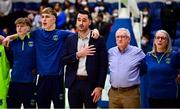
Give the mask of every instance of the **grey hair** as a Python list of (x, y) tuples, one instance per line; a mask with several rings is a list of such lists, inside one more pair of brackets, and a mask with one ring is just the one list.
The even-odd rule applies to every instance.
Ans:
[(126, 31), (127, 32), (127, 36), (130, 38), (131, 38), (129, 30), (125, 28), (120, 28), (115, 32), (117, 33), (119, 31)]
[(155, 41), (156, 35), (158, 32), (164, 33), (168, 40), (168, 43), (167, 48), (165, 52), (165, 53), (170, 54), (170, 53), (172, 49), (172, 45), (170, 35), (164, 30), (158, 30), (155, 34), (155, 36), (153, 42), (153, 47), (151, 52), (154, 54), (154, 52), (155, 54), (157, 50), (156, 49)]

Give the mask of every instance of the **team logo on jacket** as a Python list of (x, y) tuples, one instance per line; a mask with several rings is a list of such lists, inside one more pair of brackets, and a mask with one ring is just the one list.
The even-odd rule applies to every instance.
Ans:
[(58, 35), (54, 35), (53, 38), (54, 41), (57, 41), (58, 39)]
[(29, 41), (28, 44), (29, 47), (33, 47), (34, 45), (33, 41)]
[(170, 58), (166, 58), (166, 63), (169, 64), (170, 64), (171, 60)]

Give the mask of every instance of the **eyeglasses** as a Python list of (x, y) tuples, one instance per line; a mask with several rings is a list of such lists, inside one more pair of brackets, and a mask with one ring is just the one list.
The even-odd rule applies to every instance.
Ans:
[(118, 38), (124, 39), (128, 37), (127, 35), (119, 35), (115, 37)]
[(168, 38), (166, 37), (155, 36), (157, 37), (154, 39), (161, 40), (159, 39), (163, 40), (166, 40)]

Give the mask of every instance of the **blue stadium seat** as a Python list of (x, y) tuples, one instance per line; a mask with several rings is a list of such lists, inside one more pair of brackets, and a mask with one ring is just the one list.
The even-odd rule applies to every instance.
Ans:
[(150, 37), (151, 43), (152, 45), (152, 41), (154, 37), (157, 30), (153, 30), (150, 32)]
[(176, 38), (180, 38), (180, 30), (176, 30)]
[(176, 29), (179, 30), (180, 30), (180, 21), (178, 21), (176, 25)]
[(180, 48), (180, 38), (178, 38), (174, 40), (173, 46), (176, 46)]
[(180, 52), (180, 38), (178, 38), (174, 40), (173, 45), (173, 49), (176, 51)]
[(95, 8), (96, 4), (95, 2), (89, 2), (88, 5), (89, 7), (94, 8)]
[(176, 37), (174, 38), (180, 38), (180, 21), (178, 21), (176, 27)]
[(159, 9), (152, 9), (151, 12), (152, 19), (161, 19), (161, 9), (157, 8)]
[(150, 9), (158, 9), (156, 8), (160, 9), (165, 7), (165, 4), (163, 2), (157, 1), (155, 2), (150, 3)]
[(27, 4), (26, 2), (25, 8), (28, 10), (33, 10), (37, 11), (38, 7), (39, 7), (39, 3), (32, 2), (28, 2)]
[(161, 29), (162, 27), (161, 19), (152, 19), (151, 22), (150, 30), (153, 31)]
[(15, 11), (24, 10), (25, 9), (25, 5), (27, 5), (23, 2), (15, 2), (14, 4), (13, 2), (12, 9), (13, 13)]
[(180, 47), (174, 46), (172, 46), (172, 49), (175, 51), (180, 52)]
[(105, 7), (106, 5), (107, 10), (111, 15), (113, 11), (113, 9), (111, 3), (105, 2)]
[(143, 1), (145, 2), (138, 2), (138, 8), (142, 11), (145, 7), (150, 8), (150, 3), (148, 2)]
[(118, 9), (118, 2), (115, 2), (111, 4), (111, 6), (112, 10), (117, 9)]
[(177, 2), (176, 7), (179, 8), (180, 8), (180, 2)]

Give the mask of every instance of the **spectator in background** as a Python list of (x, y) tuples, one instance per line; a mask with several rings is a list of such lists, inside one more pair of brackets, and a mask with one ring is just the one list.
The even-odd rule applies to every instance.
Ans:
[(4, 28), (7, 30), (4, 30), (8, 33), (6, 33), (7, 35), (16, 33), (15, 27), (16, 27), (14, 23), (17, 18), (22, 17), (27, 17), (29, 14), (30, 13), (26, 11), (23, 9), (19, 9), (21, 10), (17, 10), (13, 12), (8, 14), (8, 16), (6, 16), (2, 22), (4, 23), (3, 30)]
[[(6, 35), (0, 27), (0, 35), (4, 36), (8, 35), (7, 34)], [(1, 37), (1, 42), (3, 39), (3, 37)]]
[(10, 13), (12, 6), (12, 0), (0, 0), (0, 16), (6, 16)]
[(150, 108), (177, 108), (177, 105), (180, 103), (177, 103), (178, 91), (178, 86), (177, 84), (179, 80), (180, 82), (180, 73), (177, 71), (180, 70), (180, 54), (174, 51), (172, 51), (171, 39), (169, 35), (166, 31), (162, 30), (158, 30), (155, 35), (153, 43), (153, 48), (151, 52), (147, 53), (145, 60), (146, 63), (145, 68), (147, 68), (147, 83), (149, 84), (145, 84), (147, 88), (148, 98)]
[(87, 5), (88, 6), (84, 6), (83, 10), (85, 10), (91, 13), (91, 10), (89, 6)]
[(55, 12), (56, 11), (57, 16), (56, 20), (57, 18), (56, 23), (56, 28), (59, 29), (65, 29), (66, 19), (66, 15), (62, 9), (61, 3), (57, 2), (54, 7)]
[(149, 40), (150, 34), (150, 27), (151, 17), (149, 11), (150, 10), (146, 7), (144, 8), (142, 14), (143, 12), (143, 23), (142, 21), (143, 25), (143, 36), (148, 38)]
[(95, 8), (97, 10), (100, 12), (107, 12), (107, 8), (105, 2), (104, 4), (104, 0), (96, 0), (97, 2)]
[(32, 23), (33, 28), (36, 28), (41, 27), (41, 13), (44, 8), (45, 8), (42, 4), (38, 9), (38, 11), (34, 18), (33, 22)]
[(116, 40), (117, 46), (112, 48), (108, 50), (109, 65), (110, 75), (110, 81), (111, 87), (108, 94), (109, 96), (109, 108), (140, 108), (140, 94), (139, 90), (140, 78), (139, 74), (141, 66), (140, 68), (140, 64), (144, 62), (142, 61), (145, 56), (145, 55), (142, 50), (134, 46), (129, 45), (131, 38), (129, 30), (128, 30), (124, 28), (119, 28), (116, 32)]
[(143, 10), (143, 18), (142, 25), (143, 23), (142, 27), (143, 25), (143, 29), (141, 41), (141, 46), (144, 52), (146, 53), (151, 49), (150, 46), (150, 31), (151, 21), (151, 17), (149, 11), (149, 10), (146, 6)]
[(97, 16), (96, 22), (93, 24), (94, 28), (97, 28), (99, 30), (101, 37), (102, 35), (105, 40), (106, 41), (107, 41), (110, 29), (109, 26), (110, 28), (109, 24), (103, 21), (103, 13), (99, 12)]
[(111, 20), (112, 24), (118, 17), (118, 9), (114, 9), (112, 12)]
[(64, 10), (69, 9), (72, 4), (71, 3), (69, 0), (64, 0), (63, 4), (62, 5), (63, 11), (66, 11)]
[(78, 13), (79, 10), (83, 10), (84, 8), (84, 7), (88, 6), (88, 0), (76, 0), (75, 3), (75, 7)]
[(176, 34), (176, 25), (178, 18), (178, 16), (179, 12), (178, 14), (176, 7), (175, 9), (174, 4), (175, 4), (177, 3), (172, 0), (166, 0), (165, 4), (166, 4), (165, 8), (162, 8), (161, 11), (162, 27), (162, 29), (166, 30), (170, 35), (172, 39), (174, 39)]
[(7, 24), (8, 26), (8, 22), (7, 18), (9, 17), (7, 17), (10, 12), (11, 12), (12, 6), (12, 0), (0, 0), (0, 28), (2, 28), (2, 30), (6, 33), (8, 33), (9, 30)]
[(52, 9), (52, 7), (49, 2), (49, 0), (41, 0), (40, 6), (49, 7), (51, 7)]
[(69, 12), (67, 14), (66, 25), (66, 29), (72, 30), (75, 31), (76, 29), (75, 24), (76, 26), (76, 21), (77, 11), (74, 5), (71, 5), (67, 12)]

